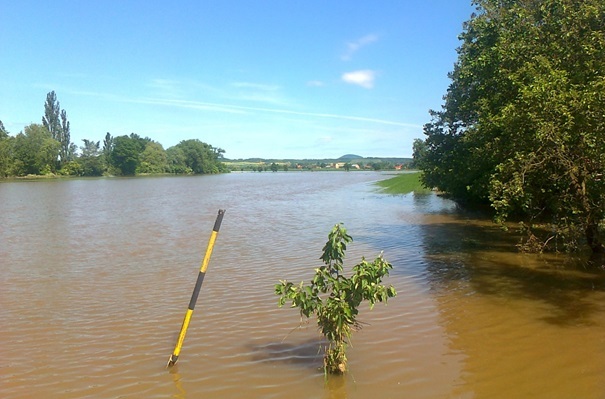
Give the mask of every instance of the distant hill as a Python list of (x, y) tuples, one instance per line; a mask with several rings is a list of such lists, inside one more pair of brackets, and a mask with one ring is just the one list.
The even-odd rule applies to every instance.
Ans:
[(338, 160), (343, 160), (343, 161), (347, 160), (358, 159), (363, 159), (363, 157), (358, 155), (351, 154), (347, 154), (338, 158)]

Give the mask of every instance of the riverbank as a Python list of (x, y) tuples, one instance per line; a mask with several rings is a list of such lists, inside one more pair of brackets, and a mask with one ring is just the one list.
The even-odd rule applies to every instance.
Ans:
[(410, 173), (402, 173), (388, 179), (379, 181), (375, 184), (381, 187), (381, 192), (388, 194), (407, 194), (413, 192), (419, 194), (427, 194), (431, 192), (431, 190), (424, 187), (420, 180), (421, 172), (412, 172)]

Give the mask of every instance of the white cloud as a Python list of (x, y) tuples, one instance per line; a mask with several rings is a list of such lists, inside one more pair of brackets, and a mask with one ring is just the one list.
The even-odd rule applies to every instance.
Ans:
[(374, 82), (376, 74), (375, 71), (369, 70), (357, 70), (359, 71), (354, 71), (342, 74), (342, 80), (347, 83), (352, 84), (358, 85), (365, 88), (370, 89), (374, 87)]
[(380, 37), (376, 34), (369, 34), (364, 36), (353, 42), (349, 42), (346, 44), (347, 48), (345, 52), (342, 56), (342, 59), (346, 61), (350, 60), (352, 57), (358, 50), (367, 45), (377, 41)]

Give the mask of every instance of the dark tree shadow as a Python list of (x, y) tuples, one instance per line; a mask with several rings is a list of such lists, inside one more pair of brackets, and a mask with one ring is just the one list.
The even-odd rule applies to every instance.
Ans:
[(588, 297), (595, 291), (605, 291), (605, 273), (601, 265), (605, 264), (604, 259), (590, 259), (586, 256), (520, 254), (516, 246), (520, 242), (521, 234), (514, 231), (505, 232), (488, 217), (479, 213), (469, 213), (453, 207), (444, 212), (427, 208), (424, 214), (420, 208), (417, 215), (407, 216), (402, 214), (402, 220), (392, 224), (377, 225), (364, 235), (354, 237), (358, 240), (375, 247), (378, 251), (391, 249), (396, 256), (388, 259), (394, 266), (392, 275), (413, 275), (424, 274), (431, 288), (437, 290), (449, 288), (454, 281), (465, 282), (472, 291), (480, 294), (514, 298), (520, 297), (546, 303), (553, 309), (542, 317), (546, 322), (563, 326), (591, 323), (591, 316), (599, 307)]
[(316, 338), (295, 344), (283, 342), (270, 342), (258, 344), (247, 345), (252, 354), (252, 360), (257, 362), (287, 364), (320, 370), (323, 367), (324, 341)]

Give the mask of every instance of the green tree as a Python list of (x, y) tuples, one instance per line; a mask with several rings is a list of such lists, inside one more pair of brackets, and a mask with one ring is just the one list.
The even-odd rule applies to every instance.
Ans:
[(43, 125), (37, 124), (30, 124), (23, 129), (25, 130), (16, 136), (13, 144), (14, 160), (14, 174), (18, 175), (37, 174), (47, 174), (55, 172), (56, 161), (60, 148), (60, 143), (52, 138), (51, 134)]
[(12, 166), (14, 164), (13, 159), (12, 153), (13, 139), (5, 128), (1, 120), (0, 123), (0, 177), (6, 177), (10, 175)]
[(140, 160), (139, 156), (142, 151), (141, 144), (137, 139), (124, 135), (113, 138), (113, 147), (110, 156), (111, 165), (116, 169), (117, 173), (128, 176), (129, 175), (135, 175), (138, 165), (139, 167)]
[(186, 161), (186, 157), (184, 152), (181, 147), (174, 146), (167, 149), (166, 151), (168, 170), (170, 173), (181, 174), (190, 174), (194, 172), (187, 166)]
[(61, 169), (57, 172), (61, 175), (68, 176), (82, 176), (86, 175), (82, 164), (79, 159), (75, 159), (62, 164)]
[(113, 139), (112, 135), (108, 132), (107, 132), (104, 139), (103, 144), (102, 153), (103, 161), (106, 169), (111, 163), (111, 154), (113, 150)]
[(60, 143), (61, 147), (57, 158), (61, 165), (73, 159), (76, 147), (70, 142), (70, 124), (67, 118), (66, 110), (61, 110), (60, 105), (55, 92), (51, 91), (47, 95), (44, 107), (44, 115), (42, 119), (43, 126), (50, 132), (52, 138)]
[(83, 139), (84, 145), (80, 147), (81, 151), (81, 154), (79, 158), (79, 163), (81, 166), (81, 173), (85, 176), (101, 176), (105, 170), (100, 149), (100, 141), (95, 142), (87, 139)]
[[(466, 23), (461, 38), (462, 42), (442, 110), (432, 113), (432, 121), (425, 126), (426, 152), (422, 165), (424, 183), (448, 193), (462, 203), (490, 204), (495, 210), (497, 220), (504, 221), (512, 215), (523, 217), (531, 230), (532, 223), (550, 221), (554, 236), (562, 237), (570, 247), (576, 247), (581, 235), (593, 252), (604, 252), (603, 232), (599, 227), (605, 216), (605, 139), (605, 3), (601, 0), (530, 0), (520, 1), (476, 0), (477, 13)], [(542, 236), (542, 242), (548, 242), (552, 236)]]
[(43, 126), (50, 132), (52, 138), (57, 141), (61, 142), (61, 121), (60, 116), (61, 112), (60, 108), (60, 104), (54, 91), (47, 93), (46, 100), (44, 106), (44, 115), (42, 119)]
[(168, 169), (168, 161), (166, 152), (161, 144), (153, 141), (149, 141), (140, 156), (140, 163), (138, 171), (140, 173), (150, 173), (154, 174), (161, 173), (165, 173)]
[(324, 369), (326, 373), (341, 374), (347, 370), (346, 348), (350, 344), (352, 332), (361, 328), (357, 318), (360, 304), (364, 301), (368, 301), (371, 309), (376, 302), (387, 302), (388, 298), (396, 296), (395, 288), (382, 285), (382, 279), (387, 276), (393, 267), (380, 255), (371, 263), (362, 258), (361, 262), (353, 267), (352, 277), (345, 277), (343, 264), (347, 245), (353, 240), (341, 224), (337, 224), (329, 234), (321, 258), (324, 264), (315, 270), (315, 275), (310, 284), (306, 285), (302, 282), (297, 285), (282, 279), (275, 287), (275, 294), (279, 296), (278, 306), (283, 306), (287, 301), (291, 301), (291, 306), (299, 308), (301, 316), (308, 318), (313, 314), (317, 319), (317, 325), (328, 342), (324, 358)]
[(141, 152), (142, 153), (145, 149), (148, 143), (152, 142), (152, 140), (148, 137), (144, 137), (144, 138), (139, 135), (135, 133), (132, 133), (128, 136), (135, 142), (136, 142), (139, 147), (139, 152)]
[(277, 164), (274, 162), (272, 162), (272, 164), (270, 166), (271, 171), (276, 172), (277, 172), (279, 168)]
[(228, 171), (224, 164), (220, 160), (224, 152), (225, 151), (219, 148), (215, 148), (208, 144), (196, 139), (194, 139), (181, 141), (176, 147), (181, 150), (184, 157), (186, 167), (196, 174), (202, 174), (219, 173)]
[(67, 112), (63, 109), (60, 114), (61, 120), (61, 133), (59, 141), (61, 145), (59, 156), (62, 164), (70, 161), (74, 159), (75, 154), (76, 146), (71, 143), (70, 134), (70, 123), (67, 118)]
[(3, 139), (8, 137), (9, 135), (8, 131), (6, 130), (4, 125), (2, 121), (0, 119), (0, 139)]
[(417, 138), (413, 142), (413, 160), (410, 166), (412, 168), (420, 168), (423, 163), (424, 159), (426, 156), (427, 149), (425, 141), (421, 139)]

